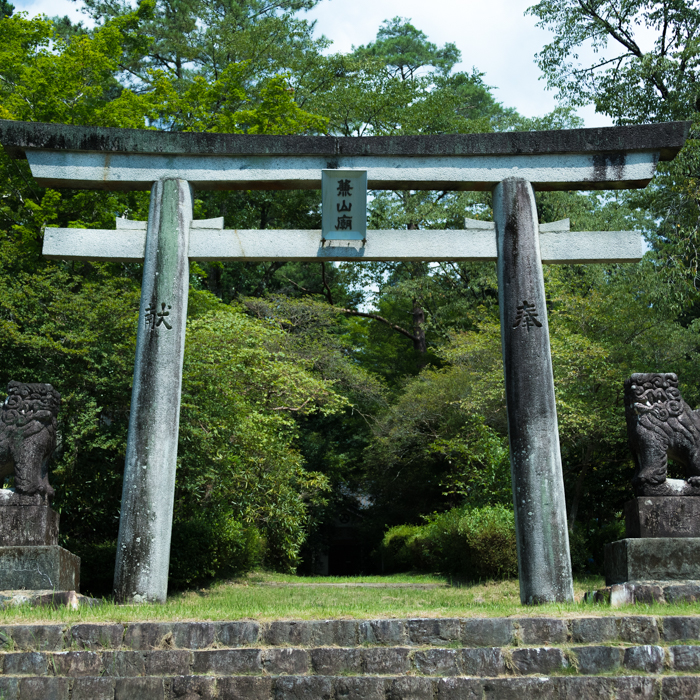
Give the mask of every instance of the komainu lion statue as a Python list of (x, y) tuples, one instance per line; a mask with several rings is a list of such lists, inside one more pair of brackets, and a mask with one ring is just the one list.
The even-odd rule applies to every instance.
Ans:
[(667, 481), (668, 457), (684, 466), (687, 484), (684, 489), (700, 487), (700, 411), (693, 411), (683, 399), (678, 388), (678, 377), (672, 373), (640, 373), (631, 375), (624, 383), (625, 411), (627, 424), (629, 445), (635, 459), (636, 471), (632, 483), (637, 495), (652, 495), (655, 489)]
[(55, 494), (48, 480), (48, 462), (56, 447), (57, 418), (61, 395), (49, 384), (33, 383), (22, 383), (12, 380), (8, 385), (8, 396), (0, 410), (0, 479), (15, 474), (15, 492), (24, 495), (40, 495), (50, 500)]

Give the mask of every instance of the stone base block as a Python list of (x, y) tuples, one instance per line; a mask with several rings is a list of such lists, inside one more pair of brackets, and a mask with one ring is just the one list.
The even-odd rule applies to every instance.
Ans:
[(46, 500), (40, 496), (28, 496), (15, 493), (7, 489), (0, 489), (0, 547), (17, 546), (45, 546), (58, 544), (59, 514), (52, 510)]
[(79, 591), (80, 571), (80, 558), (58, 545), (49, 546), (0, 547), (0, 590), (34, 590)]
[(700, 538), (689, 538), (628, 538), (608, 544), (605, 548), (605, 569), (607, 585), (640, 581), (673, 581), (700, 580)]
[(696, 603), (700, 601), (700, 581), (639, 581), (611, 585), (585, 594), (585, 602), (593, 602), (606, 603), (613, 607), (632, 604), (671, 603)]
[(0, 591), (0, 607), (11, 607), (20, 605), (57, 607), (62, 606), (75, 610), (82, 606), (92, 607), (103, 604), (103, 600), (82, 595), (74, 591), (30, 590), (11, 591)]
[(681, 538), (700, 537), (700, 497), (694, 496), (662, 496), (658, 497), (642, 496), (625, 504), (626, 534), (628, 538)]

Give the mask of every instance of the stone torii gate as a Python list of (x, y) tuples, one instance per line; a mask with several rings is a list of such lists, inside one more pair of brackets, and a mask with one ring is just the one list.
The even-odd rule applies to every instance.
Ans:
[[(43, 253), (53, 259), (144, 261), (140, 312), (115, 577), (115, 594), (120, 601), (162, 601), (166, 599), (187, 304), (189, 260), (324, 261), (422, 260), (427, 261), (497, 261), (502, 339), (521, 596), (523, 603), (573, 600), (573, 591), (542, 263), (605, 263), (638, 261), (642, 254), (641, 236), (634, 232), (569, 232), (568, 220), (539, 226), (533, 191), (637, 188), (647, 186), (659, 161), (671, 160), (684, 144), (690, 125), (686, 122), (594, 129), (489, 134), (347, 138), (174, 133), (0, 121), (0, 141), (11, 157), (27, 159), (38, 184), (49, 187), (152, 191), (148, 222), (117, 220), (116, 231), (46, 228)], [(421, 189), (494, 191), (494, 223), (466, 220), (464, 230), (367, 231), (365, 241), (325, 241), (319, 231), (223, 230), (223, 219), (192, 221), (193, 189), (320, 189), (323, 169), (364, 169), (371, 189)]]

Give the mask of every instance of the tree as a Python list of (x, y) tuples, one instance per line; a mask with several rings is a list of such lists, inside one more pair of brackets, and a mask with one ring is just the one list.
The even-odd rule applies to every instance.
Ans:
[(10, 17), (13, 15), (15, 8), (8, 0), (0, 0), (0, 20), (6, 17)]

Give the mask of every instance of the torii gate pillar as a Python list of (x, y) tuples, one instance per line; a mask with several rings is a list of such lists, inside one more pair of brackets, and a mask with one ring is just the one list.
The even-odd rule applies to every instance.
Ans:
[(518, 178), (508, 178), (495, 187), (493, 205), (498, 251), (497, 263), (502, 346), (506, 394), (521, 601), (525, 604), (573, 601), (573, 591), (564, 490), (543, 274), (540, 252), (538, 222), (533, 188), (528, 181)]

